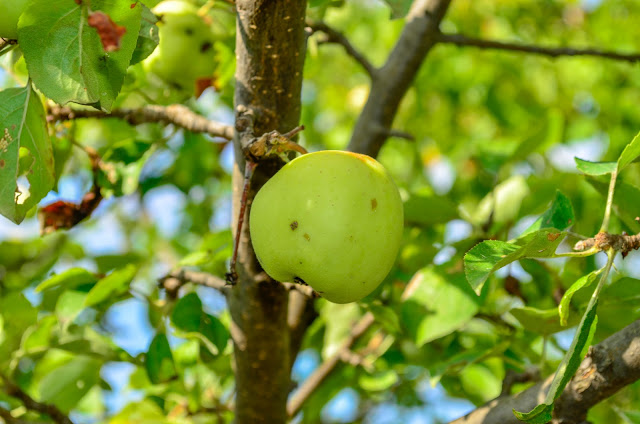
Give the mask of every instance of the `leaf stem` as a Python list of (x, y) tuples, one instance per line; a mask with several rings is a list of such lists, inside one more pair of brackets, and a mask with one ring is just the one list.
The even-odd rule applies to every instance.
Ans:
[(603, 221), (599, 232), (607, 232), (608, 230), (614, 193), (615, 189), (615, 185), (617, 177), (618, 172), (617, 167), (612, 173), (609, 187), (607, 201)]
[(590, 249), (584, 251), (572, 252), (557, 253), (556, 252), (555, 257), (585, 257), (593, 255), (601, 251), (599, 249), (595, 247), (591, 247)]

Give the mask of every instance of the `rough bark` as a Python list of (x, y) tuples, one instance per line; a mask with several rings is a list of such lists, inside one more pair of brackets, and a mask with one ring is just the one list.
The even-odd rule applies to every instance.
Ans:
[[(640, 379), (640, 319), (591, 348), (574, 377), (555, 404), (553, 424), (578, 424), (585, 421), (589, 409), (626, 386)], [(520, 424), (511, 410), (529, 411), (542, 402), (553, 377), (551, 375), (548, 379), (514, 396), (499, 397), (459, 419), (450, 424)]]
[[(251, 246), (247, 222), (245, 222), (240, 239), (237, 268), (238, 280), (229, 297), (229, 305), (233, 321), (231, 328), (234, 344), (234, 355), (236, 370), (236, 423), (278, 423), (287, 422), (286, 402), (290, 387), (291, 345), (287, 323), (288, 313), (288, 291), (280, 284), (271, 280), (262, 273)], [(306, 1), (302, 0), (237, 0), (237, 18), (236, 55), (237, 62), (235, 101), (237, 110), (245, 108), (254, 112), (253, 133), (258, 136), (273, 130), (286, 132), (298, 125), (301, 107), (300, 100), (305, 43), (304, 21)], [(244, 163), (240, 136), (235, 136), (236, 163), (234, 173), (234, 216), (237, 220), (242, 192)], [(248, 208), (258, 188), (282, 165), (274, 161), (269, 161), (258, 165), (254, 174), (248, 198)]]
[(451, 0), (416, 0), (413, 5), (408, 15), (406, 24), (399, 39), (383, 67), (374, 74), (370, 94), (363, 110), (356, 124), (348, 149), (352, 151), (369, 154), (375, 157), (390, 133), (392, 123), (400, 103), (418, 71), (428, 52), (438, 42), (439, 25), (447, 10)]

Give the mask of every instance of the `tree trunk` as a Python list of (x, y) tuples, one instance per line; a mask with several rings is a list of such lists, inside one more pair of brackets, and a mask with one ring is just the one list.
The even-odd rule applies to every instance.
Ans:
[[(292, 357), (288, 320), (288, 293), (282, 285), (269, 279), (262, 271), (256, 260), (250, 241), (248, 220), (245, 218), (238, 251), (238, 280), (229, 297), (229, 306), (233, 321), (231, 330), (234, 342), (236, 375), (236, 422), (240, 424), (249, 423), (283, 424), (287, 421), (286, 402), (291, 387), (290, 372)], [(255, 117), (253, 132), (257, 137), (272, 130), (287, 132), (299, 124), (301, 106), (300, 99), (305, 48), (304, 24), (306, 0), (237, 0), (237, 13), (236, 60), (237, 61), (235, 99), (236, 111), (245, 108), (254, 112)], [(234, 218), (237, 222), (243, 183), (244, 162), (240, 137), (235, 137), (236, 164), (234, 169), (233, 196)], [(248, 218), (251, 200), (264, 182), (282, 165), (274, 160), (257, 165), (248, 198)]]

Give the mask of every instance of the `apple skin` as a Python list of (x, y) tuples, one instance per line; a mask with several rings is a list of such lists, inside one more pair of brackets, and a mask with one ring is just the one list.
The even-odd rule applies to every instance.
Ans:
[(187, 91), (194, 91), (196, 81), (200, 78), (211, 77), (215, 68), (214, 35), (210, 28), (198, 14), (198, 8), (187, 1), (179, 0), (169, 0), (159, 3), (153, 10), (154, 14), (162, 18), (158, 24), (159, 30), (159, 45), (149, 57), (143, 62), (145, 69), (161, 77), (164, 81)]
[(251, 205), (250, 218), (250, 234), (257, 258), (268, 275), (279, 281), (303, 281), (328, 300), (338, 304), (356, 301), (371, 293), (384, 279), (393, 265), (401, 243), (404, 219), (402, 202), (396, 185), (381, 164), (369, 156), (340, 151), (321, 151), (300, 156), (287, 164), (260, 189)]
[(22, 13), (26, 8), (27, 0), (0, 0), (0, 37), (8, 39), (17, 39), (18, 35), (17, 26), (19, 18)]

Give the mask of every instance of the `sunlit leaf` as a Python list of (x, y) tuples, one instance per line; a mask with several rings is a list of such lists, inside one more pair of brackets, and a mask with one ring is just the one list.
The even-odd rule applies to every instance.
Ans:
[(564, 238), (566, 234), (555, 229), (542, 229), (509, 242), (493, 240), (488, 240), (480, 243), (467, 252), (464, 258), (466, 276), (469, 283), (475, 291), (479, 294), (487, 278), (495, 271), (521, 258), (549, 258), (555, 256), (555, 251)]
[(93, 274), (82, 268), (71, 268), (61, 273), (54, 275), (37, 286), (35, 290), (39, 292), (52, 288), (60, 286), (71, 289), (86, 284), (92, 284), (98, 281), (98, 278)]
[(618, 166), (618, 172), (622, 171), (625, 167), (637, 159), (640, 155), (640, 132), (634, 138), (625, 148), (621, 154), (617, 162)]
[(78, 403), (99, 380), (100, 372), (100, 364), (97, 360), (86, 357), (77, 357), (55, 369), (43, 377), (40, 381), (39, 388), (41, 401), (54, 404), (63, 411), (67, 412), (77, 406)]
[(154, 384), (170, 381), (177, 376), (177, 374), (171, 350), (166, 335), (163, 333), (158, 333), (152, 341), (147, 352), (145, 363), (145, 365), (150, 381)]
[(92, 306), (109, 299), (114, 299), (129, 290), (129, 286), (137, 271), (137, 267), (133, 263), (119, 270), (114, 271), (110, 274), (99, 281), (89, 292), (84, 303), (86, 307)]
[(575, 160), (577, 169), (585, 174), (594, 176), (598, 175), (602, 175), (609, 174), (615, 171), (618, 165), (617, 162), (593, 162), (581, 159), (576, 157)]
[(594, 271), (582, 277), (572, 284), (568, 290), (564, 294), (558, 307), (558, 311), (560, 319), (560, 323), (563, 327), (567, 325), (568, 318), (570, 310), (570, 303), (573, 296), (577, 291), (581, 289), (589, 286), (595, 281), (599, 271)]
[(549, 209), (542, 214), (528, 229), (523, 232), (522, 236), (544, 228), (555, 228), (561, 230), (565, 230), (571, 226), (574, 223), (575, 219), (573, 208), (569, 199), (564, 194), (557, 190), (556, 196)]
[(16, 223), (20, 223), (24, 218), (28, 210), (38, 203), (52, 188), (55, 181), (53, 152), (46, 125), (44, 109), (40, 100), (30, 84), (23, 88), (12, 88), (0, 91), (0, 214)]
[(405, 299), (401, 307), (401, 321), (409, 333), (415, 340), (416, 345), (421, 346), (431, 341), (449, 334), (458, 329), (466, 323), (475, 315), (479, 308), (478, 299), (469, 288), (462, 274), (452, 275), (442, 275), (432, 268), (427, 268), (417, 273), (412, 282), (416, 286), (410, 296)]
[(138, 2), (132, 9), (131, 2), (107, 0), (92, 0), (90, 6), (92, 11), (100, 11), (108, 16), (117, 24), (126, 28), (126, 32), (120, 41), (120, 47), (117, 51), (105, 52), (98, 33), (88, 23), (89, 3), (64, 0), (51, 0), (38, 3), (38, 7), (29, 7), (20, 17), (18, 31), (22, 49), (30, 75), (38, 89), (51, 99), (60, 104), (71, 102), (90, 105), (109, 111), (121, 87), (136, 44), (140, 27), (142, 5)]

